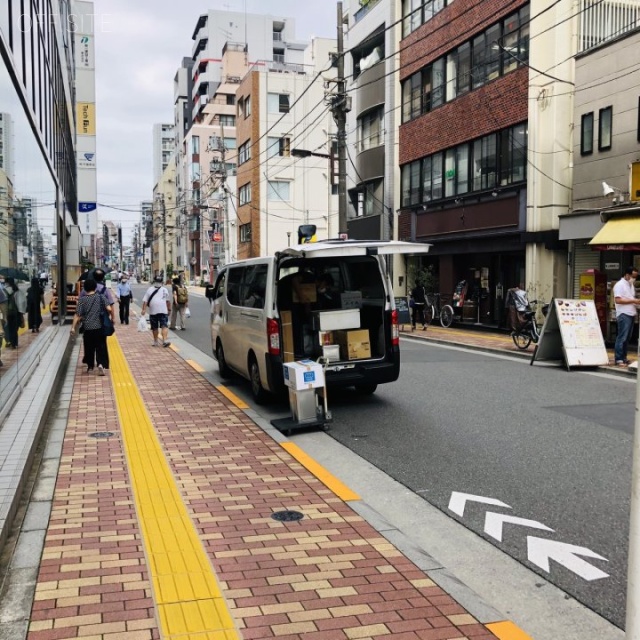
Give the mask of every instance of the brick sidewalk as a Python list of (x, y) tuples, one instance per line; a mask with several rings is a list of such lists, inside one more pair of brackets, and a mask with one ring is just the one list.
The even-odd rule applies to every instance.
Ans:
[[(222, 593), (240, 635), (244, 640), (273, 638), (319, 640), (391, 637), (400, 640), (484, 640), (497, 637), (474, 618), (241, 411), (170, 349), (151, 348), (149, 335), (137, 333), (135, 325), (117, 328), (117, 336), (188, 514), (217, 577)], [(144, 524), (130, 475), (146, 470), (128, 468), (128, 439), (117, 414), (113, 385), (125, 385), (113, 365), (106, 377), (85, 373), (78, 361), (68, 426), (28, 636), (30, 640), (63, 640), (79, 637), (104, 640), (147, 640), (160, 638), (163, 621), (159, 619), (153, 567), (147, 563), (151, 541), (143, 538)], [(216, 631), (171, 635), (165, 632), (164, 637), (198, 640), (239, 637)], [(305, 517), (297, 522), (277, 522), (270, 515), (281, 510), (299, 511)], [(113, 432), (110, 438), (89, 437), (93, 432)], [(165, 382), (170, 378), (183, 380), (179, 389)]]

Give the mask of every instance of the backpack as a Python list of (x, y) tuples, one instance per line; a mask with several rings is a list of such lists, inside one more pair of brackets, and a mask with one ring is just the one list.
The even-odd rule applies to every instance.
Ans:
[(176, 291), (176, 295), (177, 303), (180, 304), (186, 304), (188, 301), (188, 292), (186, 288), (184, 287), (177, 287)]

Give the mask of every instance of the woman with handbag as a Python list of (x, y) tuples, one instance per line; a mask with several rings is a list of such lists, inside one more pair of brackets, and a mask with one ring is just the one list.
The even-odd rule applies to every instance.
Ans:
[(105, 296), (96, 293), (97, 282), (91, 278), (84, 281), (84, 290), (87, 295), (79, 298), (76, 313), (72, 321), (71, 334), (74, 335), (76, 327), (82, 321), (82, 327), (84, 351), (83, 363), (87, 365), (87, 372), (92, 371), (97, 363), (98, 375), (105, 376), (105, 369), (109, 369), (109, 360), (103, 320), (105, 315), (111, 315), (112, 308)]

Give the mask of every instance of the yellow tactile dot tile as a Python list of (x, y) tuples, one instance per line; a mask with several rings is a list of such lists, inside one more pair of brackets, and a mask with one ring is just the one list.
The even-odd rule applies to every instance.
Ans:
[(110, 338), (112, 378), (136, 507), (153, 587), (153, 592), (163, 637), (167, 640), (239, 640), (239, 636), (210, 563), (183, 501), (161, 447), (150, 418), (116, 338)]

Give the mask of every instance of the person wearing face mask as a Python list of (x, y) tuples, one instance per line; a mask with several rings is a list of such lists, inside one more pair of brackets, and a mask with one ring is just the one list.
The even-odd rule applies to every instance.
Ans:
[(615, 344), (615, 362), (616, 366), (628, 366), (630, 362), (627, 357), (628, 346), (637, 313), (636, 305), (640, 305), (640, 299), (636, 298), (635, 288), (634, 284), (638, 274), (638, 269), (634, 267), (627, 267), (623, 276), (615, 285), (613, 289), (613, 293), (616, 311), (617, 333)]

